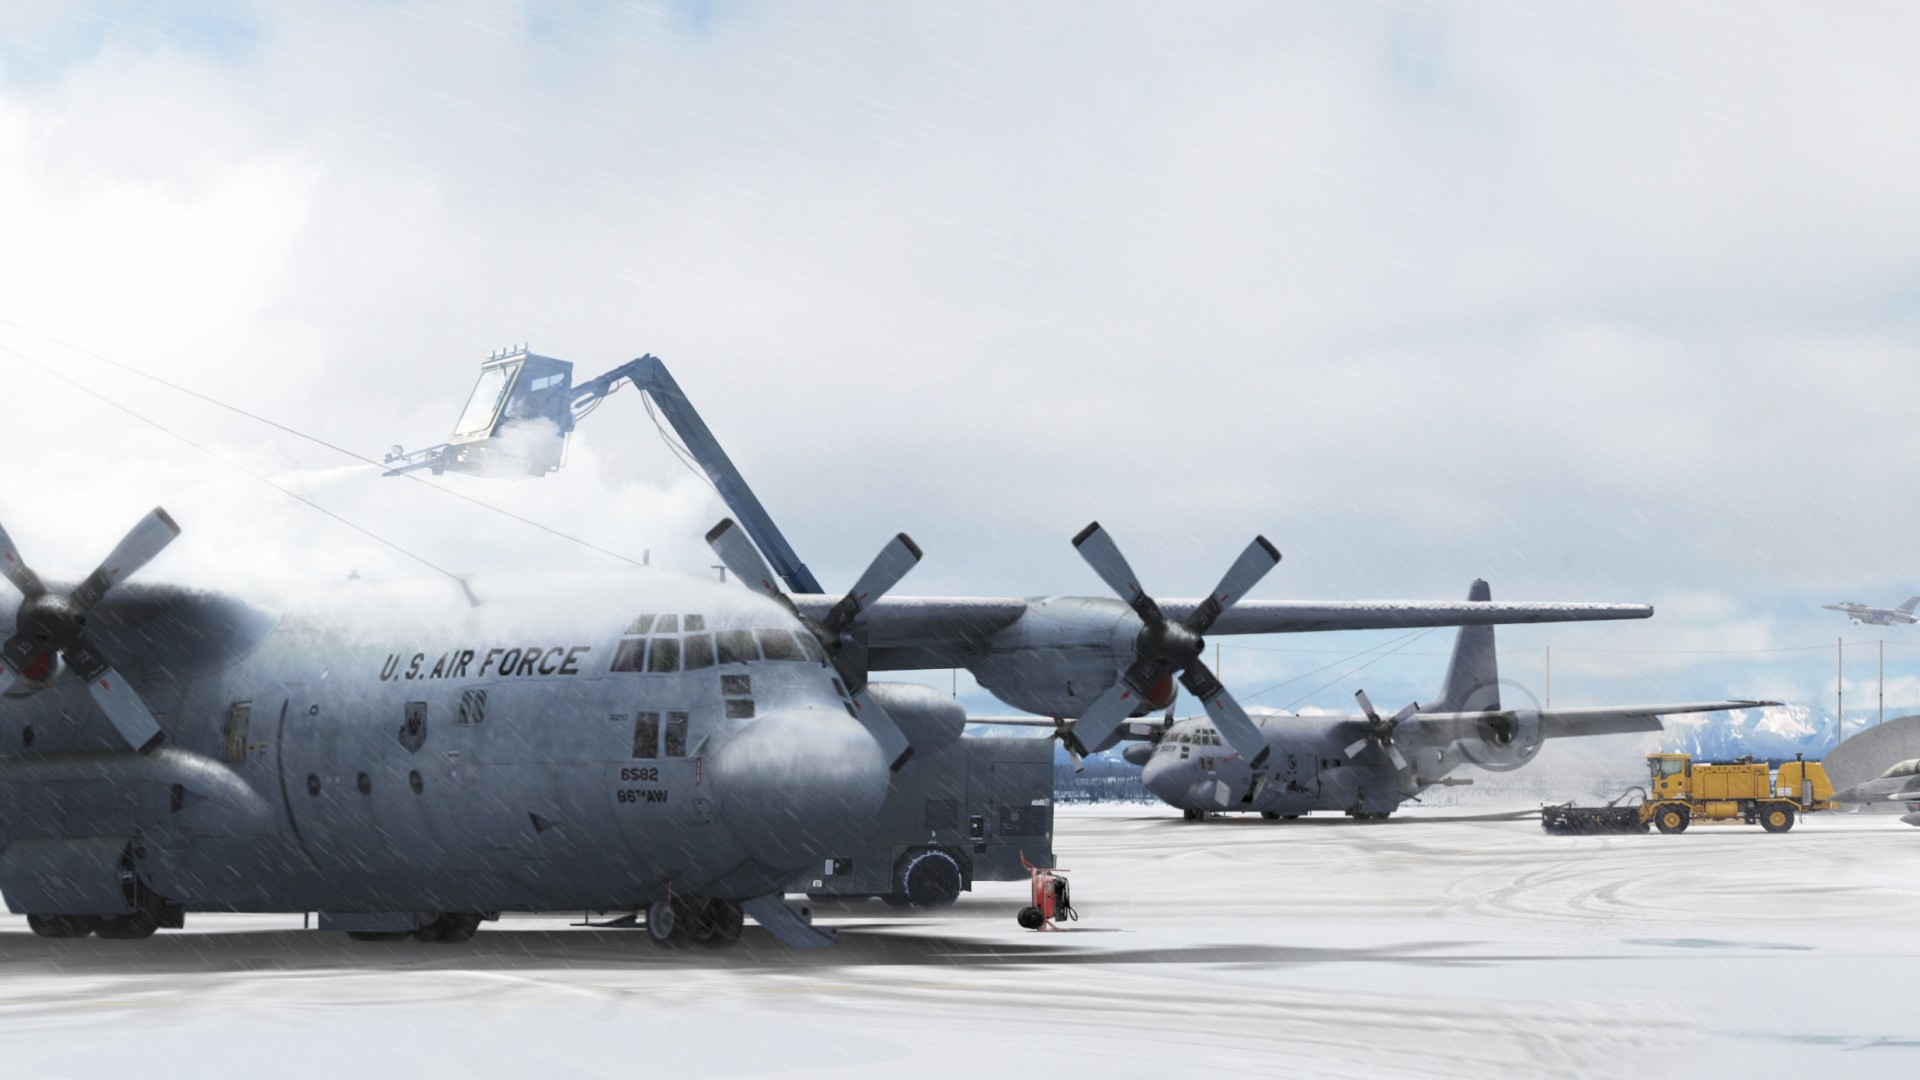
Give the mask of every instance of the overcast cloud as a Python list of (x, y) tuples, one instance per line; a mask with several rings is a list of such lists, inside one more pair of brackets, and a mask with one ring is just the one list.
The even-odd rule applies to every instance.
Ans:
[[(183, 4), (0, 2), (0, 344), (7, 410), (0, 520), (48, 572), (83, 573), (145, 508), (163, 502), (188, 530), (153, 572), (194, 579), (413, 575), (427, 571), (21, 361), (44, 364), (460, 572), (612, 562), (122, 374), (29, 329), (175, 380), (364, 453), (443, 440), (487, 352), (522, 340), (593, 375), (643, 351), (663, 356), (823, 581), (843, 587), (890, 532), (907, 529), (929, 553), (903, 592), (1009, 594), (1098, 592), (1066, 540), (1097, 516), (1162, 595), (1199, 594), (1256, 531), (1287, 555), (1259, 596), (1459, 598), (1478, 575), (1502, 598), (1655, 602), (1652, 623), (1502, 632), (1510, 676), (1541, 685), (1550, 641), (1557, 700), (1773, 694), (1831, 715), (1832, 651), (1706, 657), (1671, 650), (1767, 649), (1829, 642), (1845, 628), (1818, 603), (1920, 594), (1914, 500), (1920, 163), (1920, 11), (1909, 5), (911, 5)], [(663, 448), (630, 393), (583, 424), (566, 472), (538, 483), (444, 482), (608, 547), (703, 572), (702, 531), (725, 511)], [(1228, 643), (1228, 680), (1246, 694), (1330, 660), (1392, 638), (1351, 635)], [(1368, 670), (1376, 700), (1432, 692), (1444, 659), (1416, 654)], [(1890, 706), (1920, 707), (1920, 632), (1888, 633)], [(1849, 665), (1849, 714), (1876, 677), (1863, 643)], [(1351, 678), (1306, 704), (1347, 701)], [(1444, 630), (1406, 648), (1444, 653)]]

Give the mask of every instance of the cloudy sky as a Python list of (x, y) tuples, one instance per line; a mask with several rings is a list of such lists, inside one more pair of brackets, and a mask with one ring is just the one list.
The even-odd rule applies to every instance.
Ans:
[[(904, 591), (943, 594), (1097, 593), (1067, 540), (1091, 518), (1110, 526), (1153, 591), (1196, 595), (1257, 531), (1286, 553), (1264, 598), (1457, 597), (1484, 575), (1498, 598), (1653, 602), (1651, 623), (1501, 632), (1509, 676), (1543, 690), (1548, 643), (1559, 702), (1772, 694), (1831, 717), (1838, 598), (1894, 603), (1920, 590), (1914, 408), (1920, 401), (1920, 121), (1919, 10), (1905, 5), (1210, 4), (868, 4), (96, 3), (0, 0), (0, 373), (6, 380), (0, 520), (48, 572), (83, 573), (145, 508), (164, 502), (188, 530), (153, 573), (200, 581), (431, 573), (247, 476), (263, 473), (441, 565), (465, 572), (614, 562), (141, 380), (88, 353), (158, 375), (365, 454), (443, 440), (487, 353), (519, 341), (595, 373), (645, 351), (664, 357), (821, 579), (843, 587), (890, 532), (908, 530), (929, 554)], [(705, 572), (700, 533), (725, 511), (662, 447), (637, 398), (625, 393), (584, 424), (564, 474), (536, 483), (444, 482), (602, 546)], [(1225, 675), (1245, 695), (1333, 662), (1257, 703), (1337, 706), (1363, 681), (1377, 700), (1432, 693), (1448, 646), (1442, 630), (1344, 682), (1339, 659), (1397, 634), (1229, 641)], [(1920, 629), (1849, 635), (1848, 706), (1874, 702), (1874, 640), (1887, 637), (1889, 707), (1920, 707)], [(227, 465), (32, 365), (51, 369), (237, 464)]]

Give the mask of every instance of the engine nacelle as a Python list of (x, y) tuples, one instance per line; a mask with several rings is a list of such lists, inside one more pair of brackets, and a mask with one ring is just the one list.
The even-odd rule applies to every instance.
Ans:
[(1473, 735), (1461, 740), (1460, 745), (1463, 756), (1474, 765), (1495, 772), (1511, 771), (1525, 765), (1538, 755), (1543, 743), (1538, 712), (1516, 710), (1495, 714), (1479, 722)]
[(909, 741), (916, 757), (929, 755), (949, 747), (963, 736), (966, 721), (965, 710), (950, 697), (922, 684), (910, 683), (870, 683), (867, 689), (873, 698), (881, 704)]

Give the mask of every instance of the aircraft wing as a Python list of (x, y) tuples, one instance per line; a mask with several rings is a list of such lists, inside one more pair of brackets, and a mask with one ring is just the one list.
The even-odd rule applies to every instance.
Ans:
[[(1655, 704), (1542, 710), (1537, 712), (1542, 738), (1595, 736), (1600, 735), (1659, 731), (1663, 729), (1660, 717), (1672, 714), (1723, 711), (1773, 706), (1779, 702), (1756, 700), (1733, 700), (1714, 702)], [(1496, 719), (1514, 720), (1529, 710), (1438, 713), (1418, 713), (1403, 722), (1408, 725), (1419, 725), (1437, 734), (1458, 738), (1473, 733), (1481, 723)]]
[[(1636, 604), (1461, 601), (1422, 601), (1376, 600), (1300, 602), (1242, 600), (1220, 616), (1209, 634), (1252, 634), (1479, 625), (1596, 621), (1649, 618), (1653, 613), (1652, 606)], [(1190, 600), (1161, 601), (1161, 607), (1170, 618), (1184, 618), (1198, 603)]]
[[(1210, 629), (1209, 634), (1251, 634), (1638, 619), (1652, 616), (1653, 607), (1641, 604), (1365, 600), (1357, 601), (1243, 601), (1222, 614)], [(966, 597), (886, 597), (879, 599), (861, 615), (872, 648), (924, 644), (956, 645), (979, 641), (1012, 624), (1041, 601), (1018, 598)], [(1102, 630), (1127, 610), (1121, 603), (1101, 598), (1081, 601), (1090, 622)], [(795, 595), (794, 601), (804, 615), (821, 620), (840, 598), (826, 595)], [(1201, 601), (1174, 599), (1160, 602), (1169, 618), (1185, 619)]]

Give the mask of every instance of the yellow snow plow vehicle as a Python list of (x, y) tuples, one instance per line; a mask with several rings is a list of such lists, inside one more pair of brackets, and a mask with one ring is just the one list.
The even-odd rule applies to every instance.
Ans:
[(1645, 832), (1650, 824), (1664, 833), (1683, 833), (1694, 820), (1736, 820), (1760, 824), (1767, 832), (1787, 832), (1801, 814), (1839, 808), (1831, 799), (1834, 789), (1821, 763), (1801, 759), (1782, 763), (1776, 773), (1765, 763), (1746, 758), (1731, 762), (1694, 763), (1686, 753), (1648, 755), (1650, 782), (1645, 799), (1637, 806), (1575, 807), (1570, 804), (1543, 808), (1542, 828), (1555, 833)]

